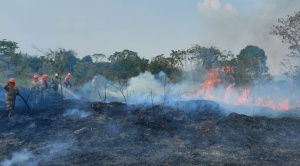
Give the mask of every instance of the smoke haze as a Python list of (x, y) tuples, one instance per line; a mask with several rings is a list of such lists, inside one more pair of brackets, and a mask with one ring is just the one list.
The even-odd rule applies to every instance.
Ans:
[[(145, 1), (132, 1), (128, 2), (114, 1), (94, 1), (89, 3), (78, 1), (72, 1), (72, 5), (67, 1), (63, 2), (55, 0), (46, 3), (34, 0), (24, 2), (18, 1), (18, 3), (8, 1), (4, 1), (2, 5), (6, 7), (0, 11), (0, 28), (2, 38), (18, 42), (22, 52), (27, 52), (33, 55), (39, 53), (30, 46), (34, 45), (43, 50), (60, 47), (74, 50), (81, 57), (98, 53), (102, 53), (108, 56), (117, 51), (128, 49), (138, 52), (139, 56), (149, 58), (161, 54), (167, 55), (173, 50), (178, 50), (185, 49), (194, 44), (198, 44), (207, 47), (214, 46), (223, 50), (233, 51), (236, 54), (248, 45), (254, 45), (264, 49), (269, 60), (268, 63), (272, 74), (279, 74), (281, 70), (279, 64), (284, 54), (288, 53), (287, 46), (281, 43), (278, 37), (269, 35), (272, 25), (276, 24), (278, 18), (285, 18), (290, 15), (299, 10), (300, 1), (296, 0), (211, 0), (176, 1), (167, 0), (163, 2), (159, 1), (151, 1), (151, 4)], [(34, 20), (43, 20), (43, 23), (38, 23)], [(52, 9), (56, 9), (54, 13)]]
[[(162, 72), (156, 76), (148, 72), (145, 72), (128, 80), (127, 86), (120, 89), (118, 83), (106, 79), (102, 76), (98, 75), (99, 79), (99, 85), (94, 91), (91, 86), (91, 82), (88, 82), (76, 95), (88, 101), (114, 102), (112, 101), (124, 102), (130, 104), (142, 104), (146, 106), (156, 104), (167, 104), (171, 106), (173, 102), (175, 108), (178, 101), (197, 100), (210, 100), (220, 104), (221, 108), (228, 113), (233, 112), (249, 115), (253, 115), (253, 109), (256, 115), (261, 115), (262, 111), (265, 116), (273, 116), (288, 110), (298, 110), (300, 105), (298, 98), (299, 88), (291, 82), (284, 80), (275, 80), (270, 83), (258, 84), (252, 87), (236, 88), (235, 84), (226, 85), (219, 83), (209, 87), (205, 87), (205, 81), (211, 81), (206, 79), (202, 81), (198, 81), (194, 79), (186, 79), (179, 83), (168, 83), (168, 77)], [(198, 75), (206, 76), (207, 73), (203, 73)], [(106, 100), (102, 97), (106, 94)]]
[(220, 0), (204, 0), (197, 4), (201, 17), (202, 22), (203, 20), (207, 24), (202, 24), (199, 35), (199, 41), (201, 45), (210, 46), (215, 46), (224, 50), (233, 51), (234, 54), (238, 54), (240, 50), (244, 48), (248, 45), (255, 45), (265, 50), (268, 60), (268, 64), (271, 73), (277, 75), (281, 73), (280, 61), (283, 59), (284, 55), (288, 53), (288, 45), (281, 43), (281, 38), (269, 34), (273, 25), (277, 24), (277, 19), (287, 17), (287, 15), (292, 15), (299, 10), (300, 1), (294, 0), (289, 0), (285, 1), (279, 0), (261, 0), (263, 1), (249, 0), (243, 1), (244, 6), (234, 6), (233, 4)]

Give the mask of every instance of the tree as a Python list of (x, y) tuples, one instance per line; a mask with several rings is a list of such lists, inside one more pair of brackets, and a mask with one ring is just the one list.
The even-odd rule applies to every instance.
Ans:
[(31, 70), (31, 72), (35, 73), (39, 73), (39, 72), (42, 67), (42, 58), (37, 56), (29, 56), (26, 58), (27, 64), (28, 62), (29, 67)]
[(112, 55), (110, 55), (108, 59), (111, 63), (111, 75), (113, 75), (117, 77), (119, 79), (127, 79), (136, 76), (140, 73), (146, 71), (146, 70), (148, 66), (148, 60), (143, 58), (140, 58), (137, 53), (129, 50), (124, 50), (120, 52), (116, 52)]
[(95, 60), (96, 63), (100, 62), (100, 61), (106, 57), (104, 54), (93, 54), (92, 56)]
[(15, 53), (16, 49), (20, 48), (17, 45), (18, 43), (11, 41), (7, 41), (6, 39), (2, 39), (4, 40), (0, 41), (0, 55), (2, 55), (6, 56), (10, 54), (11, 53)]
[(93, 63), (81, 61), (81, 62), (76, 63), (75, 67), (74, 65), (73, 77), (74, 79), (72, 80), (76, 81), (76, 84), (81, 85), (82, 85), (87, 82), (91, 80), (97, 74), (95, 68), (96, 65)]
[(234, 74), (233, 74), (237, 83), (237, 85), (250, 85), (254, 83), (255, 81), (260, 83), (266, 81), (270, 80), (270, 75), (268, 72), (268, 68), (266, 64), (267, 58), (263, 49), (260, 49), (259, 47), (250, 45), (248, 46), (242, 50), (240, 52), (235, 61), (234, 68)]
[(19, 60), (19, 55), (16, 54), (16, 49), (20, 48), (17, 45), (18, 43), (11, 41), (9, 41), (5, 39), (4, 38), (1, 42), (0, 40), (0, 61), (4, 62), (5, 66), (6, 64), (6, 69), (11, 70), (13, 66), (17, 65), (20, 59)]
[(196, 62), (197, 66), (199, 67), (203, 67), (207, 70), (209, 70), (215, 68), (219, 68), (220, 66), (220, 59), (223, 58), (227, 55), (225, 55), (218, 49), (214, 47), (206, 48), (207, 47), (202, 47), (198, 45), (196, 45), (186, 51), (191, 55), (190, 59)]
[(170, 54), (170, 55), (172, 59), (171, 64), (172, 62), (172, 65), (182, 69), (184, 68), (184, 62), (186, 62), (186, 58), (185, 54), (186, 55), (185, 51), (176, 50), (178, 51), (176, 51), (172, 50)]
[(49, 63), (54, 66), (54, 71), (51, 72), (56, 72), (61, 74), (64, 73), (73, 72), (74, 68), (74, 67), (79, 60), (76, 56), (77, 54), (72, 50), (67, 50), (63, 48), (58, 48), (60, 49), (54, 50), (49, 49), (49, 51), (45, 53), (48, 64)]
[(289, 49), (292, 51), (288, 54), (286, 54), (286, 56), (281, 63), (283, 67), (283, 74), (289, 78), (293, 79), (295, 82), (300, 83), (300, 30), (300, 11), (298, 11), (292, 16), (288, 15), (286, 19), (282, 18), (278, 19), (278, 25), (273, 25), (273, 29), (269, 34), (277, 36), (281, 38), (283, 43), (285, 43), (289, 44)]
[(300, 41), (300, 11), (298, 11), (292, 16), (288, 15), (286, 19), (281, 18), (279, 19), (278, 20), (279, 25), (273, 25), (273, 28), (271, 32), (269, 33), (272, 35), (279, 36), (282, 40), (283, 43), (286, 43), (290, 45), (289, 48), (293, 50), (296, 50), (300, 55), (300, 45), (299, 47)]
[(18, 58), (14, 61), (16, 62), (14, 69), (14, 73), (19, 76), (20, 76), (20, 75), (24, 77), (29, 76), (31, 77), (32, 75), (30, 73), (31, 69), (29, 64), (30, 64), (28, 60), (29, 59), (29, 55), (26, 53), (19, 52), (18, 54), (17, 52), (15, 57)]
[(93, 61), (92, 57), (90, 55), (86, 55), (88, 56), (83, 57), (81, 61), (89, 63), (92, 63)]
[(171, 57), (166, 58), (163, 54), (157, 56), (152, 59), (149, 65), (149, 71), (153, 74), (157, 75), (158, 74), (162, 71), (171, 79), (174, 81), (176, 81), (180, 78), (177, 77), (180, 77), (180, 69), (174, 65), (174, 59)]
[(300, 83), (300, 59), (299, 54), (295, 51), (293, 51), (288, 54), (286, 54), (286, 56), (281, 62), (281, 64), (283, 68), (283, 70), (282, 74), (286, 76), (288, 78), (290, 78), (297, 83)]

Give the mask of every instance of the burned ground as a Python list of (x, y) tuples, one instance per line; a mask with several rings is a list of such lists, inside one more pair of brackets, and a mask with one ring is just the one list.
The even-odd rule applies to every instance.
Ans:
[(118, 102), (103, 103), (99, 102), (84, 102), (80, 100), (63, 100), (58, 96), (52, 96), (40, 104), (36, 105), (30, 110), (24, 105), (17, 106), (12, 117), (8, 118), (5, 112), (5, 104), (1, 104), (0, 128), (1, 132), (0, 149), (0, 157), (1, 165), (136, 165), (298, 165), (300, 161), (300, 121), (297, 117), (283, 116), (275, 118), (270, 118), (263, 116), (250, 116), (234, 113), (225, 113), (219, 105), (211, 101), (202, 100), (184, 101), (173, 103), (166, 103), (155, 105), (131, 105)]

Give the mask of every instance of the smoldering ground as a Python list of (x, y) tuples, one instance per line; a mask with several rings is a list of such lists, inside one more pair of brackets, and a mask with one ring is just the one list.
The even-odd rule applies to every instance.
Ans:
[[(61, 107), (61, 99), (49, 98), (31, 114), (18, 98), (16, 109), (16, 115), (10, 118), (2, 117), (0, 121), (1, 126), (1, 152), (0, 159), (2, 165), (95, 165), (99, 164), (106, 165), (134, 164), (141, 165), (170, 165), (174, 164), (183, 165), (199, 165), (199, 163), (206, 165), (235, 164), (256, 165), (263, 164), (294, 164), (300, 162), (296, 157), (299, 150), (299, 127), (300, 122), (295, 115), (293, 118), (287, 117), (285, 113), (293, 111), (274, 110), (266, 106), (246, 105), (253, 103), (250, 99), (260, 97), (264, 98), (270, 96), (280, 100), (288, 96), (296, 101), (296, 96), (289, 95), (291, 91), (297, 92), (289, 82), (260, 85), (252, 89), (245, 104), (239, 102), (244, 90), (234, 89), (228, 96), (227, 100), (222, 100), (226, 92), (226, 86), (219, 85), (210, 90), (210, 100), (205, 99), (205, 94), (196, 93), (203, 87), (199, 81), (186, 80), (180, 83), (167, 83), (167, 77), (162, 73), (158, 76), (154, 76), (149, 73), (144, 73), (129, 80), (123, 92), (114, 88), (123, 86), (102, 78), (104, 82), (109, 82), (106, 88), (101, 89), (103, 85), (99, 84), (99, 91), (92, 91), (86, 92), (90, 86), (90, 81), (80, 91), (74, 92), (75, 96), (80, 96), (80, 100), (71, 97), (64, 100), (64, 107)], [(249, 112), (244, 108), (255, 106), (255, 116)], [(264, 116), (257, 116), (261, 114), (257, 108), (261, 108)], [(279, 116), (275, 114), (279, 112), (284, 112)], [(288, 155), (282, 148), (288, 149)], [(106, 92), (106, 102), (103, 97)], [(277, 118), (267, 118), (276, 116)], [(241, 114), (252, 115), (247, 116)]]
[(55, 140), (55, 142), (45, 142), (45, 146), (40, 147), (36, 147), (35, 149), (30, 150), (25, 148), (15, 152), (8, 158), (4, 159), (1, 163), (2, 166), (22, 165), (27, 166), (37, 166), (41, 164), (39, 163), (46, 163), (50, 162), (55, 165), (58, 165), (63, 163), (63, 159), (60, 159), (71, 153), (76, 148), (70, 138), (66, 137), (68, 141), (64, 140)]
[(181, 83), (169, 83), (166, 75), (162, 71), (159, 75), (155, 76), (148, 72), (146, 72), (130, 79), (123, 83), (115, 82), (108, 80), (102, 76), (98, 76), (99, 79), (97, 88), (91, 88), (91, 82), (86, 83), (83, 87), (76, 95), (87, 101), (96, 101), (109, 102), (116, 101), (131, 104), (139, 104), (150, 105), (166, 103), (169, 105), (173, 102), (192, 100), (210, 100), (220, 104), (221, 108), (222, 108), (229, 113), (234, 112), (247, 115), (253, 115), (253, 109), (255, 115), (261, 115), (273, 117), (282, 113), (297, 112), (300, 102), (297, 97), (300, 91), (298, 87), (289, 80), (274, 80), (268, 83), (258, 83), (251, 87), (238, 88), (233, 84), (216, 84), (211, 87), (204, 89), (203, 85), (205, 80), (206, 73), (199, 74), (199, 79), (194, 79), (185, 78)]
[[(65, 101), (66, 109), (61, 109), (56, 106), (49, 107), (29, 116), (18, 114), (10, 118), (1, 118), (0, 160), (2, 165), (134, 165), (221, 165), (225, 163), (229, 165), (239, 164), (244, 165), (261, 165), (288, 164), (292, 165), (299, 162), (297, 156), (299, 149), (299, 129), (300, 121), (296, 119), (286, 118), (273, 119), (265, 117), (253, 116), (247, 116), (234, 113), (227, 115), (216, 102), (204, 100), (192, 100), (150, 105), (138, 104), (125, 104), (118, 102), (105, 103), (99, 102), (89, 102), (83, 103), (78, 100)], [(89, 116), (83, 117), (69, 112), (76, 110), (80, 112), (90, 112)], [(91, 103), (92, 109), (83, 106)]]

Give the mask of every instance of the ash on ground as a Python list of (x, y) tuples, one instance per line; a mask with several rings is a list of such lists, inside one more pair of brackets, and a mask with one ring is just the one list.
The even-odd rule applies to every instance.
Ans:
[(2, 166), (15, 165), (37, 165), (42, 166), (51, 165), (76, 165), (80, 166), (105, 165), (300, 165), (300, 121), (297, 116), (283, 116), (269, 118), (265, 116), (250, 116), (234, 113), (225, 113), (216, 102), (202, 100), (182, 101), (171, 104), (167, 103), (152, 105), (130, 105), (118, 102), (105, 103), (101, 102), (83, 102), (79, 100), (59, 100), (49, 100), (42, 105), (36, 105), (30, 110), (24, 105), (17, 106), (12, 117), (8, 118), (3, 103), (1, 109), (0, 128), (1, 132), (0, 147), (0, 162)]

